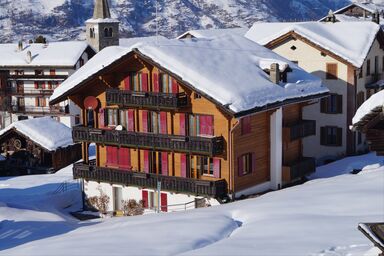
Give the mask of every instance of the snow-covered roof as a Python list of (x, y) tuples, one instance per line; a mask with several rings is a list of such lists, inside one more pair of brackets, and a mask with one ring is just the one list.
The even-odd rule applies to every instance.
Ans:
[(119, 46), (126, 47), (130, 47), (135, 44), (141, 42), (157, 42), (160, 40), (167, 40), (167, 38), (163, 36), (149, 36), (147, 37), (143, 37), (125, 38), (120, 38), (119, 42)]
[(288, 33), (293, 32), (303, 37), (322, 48), (331, 52), (340, 57), (346, 61), (359, 68), (363, 65), (365, 59), (380, 29), (380, 26), (372, 22), (338, 22), (334, 23), (312, 22), (302, 22), (300, 23), (255, 23), (247, 33), (245, 36), (250, 39), (260, 44), (265, 45), (276, 39), (280, 38)]
[[(138, 53), (158, 64), (162, 68), (168, 70), (198, 91), (207, 95), (236, 113), (291, 99), (295, 99), (327, 93), (328, 89), (323, 86), (320, 79), (308, 73), (286, 59), (267, 49), (243, 37), (232, 35), (226, 35), (220, 37), (208, 39), (176, 40), (162, 40), (156, 43), (139, 43), (130, 47)], [(58, 98), (64, 95), (69, 95), (69, 91), (117, 60), (131, 52), (131, 48), (119, 47), (108, 47), (101, 51), (55, 90), (50, 100), (56, 102)], [(278, 62), (283, 67), (288, 64), (293, 71), (288, 73), (288, 83), (275, 84), (270, 81), (269, 76), (263, 69), (270, 67), (270, 63)]]
[(383, 90), (374, 94), (361, 105), (356, 112), (355, 115), (352, 120), (352, 125), (356, 127), (359, 123), (359, 122), (363, 121), (366, 117), (374, 112), (381, 111), (384, 105), (384, 90)]
[(188, 31), (177, 37), (177, 39), (180, 39), (184, 37), (189, 34), (190, 35), (191, 35), (195, 38), (208, 38), (215, 37), (227, 34), (232, 34), (242, 36), (244, 36), (249, 29), (250, 28), (228, 28), (226, 29), (208, 29), (196, 30), (192, 30)]
[[(18, 44), (0, 44), (0, 67), (32, 67), (47, 66), (52, 67), (56, 66), (61, 67), (73, 67), (87, 48), (88, 44), (82, 41), (69, 41), (65, 42), (54, 42), (46, 44), (23, 44), (23, 50), (18, 50)], [(27, 52), (30, 51), (32, 56), (32, 61), (28, 63)]]
[(64, 148), (74, 144), (72, 138), (72, 130), (63, 124), (54, 120), (49, 117), (42, 117), (40, 118), (36, 118), (19, 121), (15, 122), (8, 126), (4, 129), (0, 131), (0, 136), (1, 136), (10, 130), (14, 129), (49, 151), (53, 151), (61, 147)]
[(377, 10), (381, 11), (379, 10), (383, 9), (378, 5), (374, 3), (365, 2), (359, 3), (360, 2), (355, 2), (339, 9), (334, 12), (336, 14), (341, 13), (345, 10), (353, 6), (356, 6), (361, 8), (372, 13), (373, 13)]

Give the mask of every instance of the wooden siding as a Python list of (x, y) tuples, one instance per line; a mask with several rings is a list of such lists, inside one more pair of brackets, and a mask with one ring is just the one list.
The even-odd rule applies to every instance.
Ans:
[[(270, 118), (271, 112), (265, 112), (257, 114), (251, 116), (251, 133), (243, 135), (241, 133), (241, 124), (237, 125), (233, 133), (233, 153), (234, 185), (234, 190), (239, 191), (270, 180)], [(256, 166), (251, 173), (240, 177), (238, 174), (238, 160), (240, 156), (248, 153), (255, 153)]]

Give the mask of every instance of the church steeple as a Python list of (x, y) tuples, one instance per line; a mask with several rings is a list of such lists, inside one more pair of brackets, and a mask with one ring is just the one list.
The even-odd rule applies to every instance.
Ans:
[(111, 18), (110, 11), (109, 7), (108, 0), (96, 0), (95, 3), (94, 11), (93, 15), (93, 19), (104, 19)]
[(111, 18), (110, 10), (108, 0), (95, 0), (95, 4), (93, 16), (92, 18), (86, 21), (86, 26), (87, 40), (88, 44), (92, 46), (97, 52), (108, 46), (119, 45), (119, 21), (115, 19)]

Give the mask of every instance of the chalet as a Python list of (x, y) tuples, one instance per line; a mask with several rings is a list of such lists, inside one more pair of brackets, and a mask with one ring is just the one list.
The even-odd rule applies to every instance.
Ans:
[(360, 223), (358, 226), (359, 231), (360, 231), (382, 252), (377, 256), (384, 256), (384, 223)]
[(353, 21), (371, 21), (380, 24), (380, 18), (384, 18), (384, 9), (380, 6), (371, 2), (367, 1), (362, 3), (356, 2), (352, 3), (333, 12), (332, 11), (326, 16), (318, 20), (322, 22), (332, 21), (336, 22)]
[(238, 27), (238, 28), (217, 29), (212, 29), (192, 30), (188, 31), (177, 37), (177, 39), (182, 39), (201, 38), (208, 38), (221, 36), (227, 34), (237, 35), (240, 36), (244, 36), (249, 29), (250, 28), (243, 28)]
[(49, 106), (48, 99), (56, 88), (69, 76), (88, 61), (95, 53), (85, 42), (74, 42), (58, 42), (46, 44), (27, 44), (20, 42), (17, 44), (0, 44), (0, 94), (1, 104), (0, 125), (3, 128), (9, 125), (14, 121), (37, 117), (50, 116), (55, 118), (70, 127), (76, 124), (76, 120), (79, 120), (80, 110), (73, 105), (69, 100), (53, 106)]
[(2, 170), (14, 174), (14, 171), (19, 171), (19, 173), (25, 173), (29, 172), (42, 173), (56, 171), (80, 159), (81, 157), (81, 144), (73, 144), (71, 129), (49, 117), (38, 118), (19, 121), (13, 123), (4, 129), (0, 131), (0, 141), (2, 154), (7, 157), (6, 166), (11, 170)]
[(358, 132), (352, 132), (349, 128), (357, 108), (374, 93), (381, 90), (384, 68), (384, 41), (383, 32), (378, 25), (372, 22), (329, 22), (325, 23), (317, 22), (306, 22), (302, 23), (255, 23), (248, 33), (246, 37), (268, 48), (290, 60), (308, 72), (321, 78), (330, 91), (330, 96), (323, 99), (318, 103), (304, 109), (303, 118), (311, 118), (316, 120), (316, 135), (303, 140), (303, 150), (308, 157), (316, 157), (318, 165), (344, 156), (366, 151), (366, 147), (363, 136)]
[(367, 101), (363, 103), (357, 111), (352, 121), (352, 130), (358, 131), (366, 134), (366, 139), (369, 146), (370, 150), (377, 152), (377, 155), (384, 155), (384, 91), (380, 91), (370, 97)]
[[(314, 135), (315, 121), (302, 119), (301, 110), (308, 102), (327, 95), (328, 90), (322, 85), (321, 80), (307, 73), (292, 63), (267, 49), (243, 37), (226, 35), (222, 37), (200, 40), (161, 40), (151, 43), (139, 43), (129, 48), (121, 47), (109, 47), (101, 51), (83, 67), (54, 91), (50, 103), (56, 104), (69, 98), (82, 108), (82, 126), (73, 128), (73, 137), (75, 142), (83, 142), (83, 163), (75, 164), (73, 172), (75, 178), (85, 179), (85, 193), (89, 196), (97, 196), (99, 188), (111, 198), (110, 210), (119, 210), (122, 199), (143, 199), (146, 207), (152, 207), (157, 204), (156, 197), (157, 180), (161, 182), (161, 205), (163, 211), (173, 211), (172, 205), (189, 202), (199, 198), (208, 198), (211, 204), (224, 200), (254, 193), (281, 188), (315, 170), (314, 159), (302, 157), (301, 142), (303, 137)], [(90, 143), (96, 143), (96, 161), (89, 160), (88, 147)]]

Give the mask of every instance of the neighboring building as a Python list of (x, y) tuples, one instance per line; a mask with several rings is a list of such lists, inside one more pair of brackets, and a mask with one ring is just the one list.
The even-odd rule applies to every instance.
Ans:
[(323, 79), (323, 83), (330, 89), (330, 96), (321, 100), (322, 101), (304, 109), (303, 118), (316, 119), (316, 136), (304, 139), (303, 148), (305, 156), (316, 157), (319, 164), (349, 155), (365, 151), (366, 147), (364, 138), (361, 134), (350, 131), (349, 127), (356, 110), (369, 96), (382, 88), (382, 83), (384, 67), (384, 35), (379, 25), (371, 22), (329, 22), (325, 23), (317, 22), (306, 22), (302, 23), (255, 23), (246, 36), (250, 39), (263, 45), (297, 64), (306, 71)]
[(210, 38), (220, 36), (227, 34), (233, 35), (244, 36), (250, 28), (242, 28), (238, 27), (240, 28), (217, 29), (212, 29), (192, 30), (188, 31), (177, 37), (177, 39), (182, 39), (201, 38)]
[(72, 135), (72, 130), (63, 124), (56, 121), (49, 117), (38, 118), (14, 122), (6, 128), (0, 131), (0, 141), (2, 154), (6, 157), (5, 173), (14, 174), (16, 170), (20, 174), (35, 173), (44, 173), (56, 171), (65, 167), (81, 158), (81, 144), (73, 144)]
[(95, 53), (85, 42), (73, 42), (58, 42), (46, 44), (24, 44), (21, 42), (18, 44), (0, 44), (0, 78), (1, 106), (0, 127), (4, 128), (13, 122), (19, 120), (44, 116), (51, 116), (70, 127), (76, 124), (76, 119), (79, 119), (80, 110), (68, 101), (50, 107), (48, 100), (56, 88), (69, 76), (88, 61)]
[(119, 20), (111, 18), (108, 0), (95, 0), (95, 4), (93, 16), (92, 18), (86, 21), (86, 33), (87, 43), (97, 52), (108, 46), (115, 46), (119, 45)]
[(357, 111), (352, 121), (352, 129), (366, 134), (366, 139), (368, 144), (371, 151), (376, 151), (377, 155), (380, 155), (384, 156), (384, 91), (380, 91), (370, 97), (367, 101), (363, 103)]
[[(290, 62), (267, 49), (243, 37), (227, 36), (201, 40), (162, 40), (150, 43), (136, 44), (134, 49), (121, 47), (109, 47), (101, 51), (82, 68), (56, 89), (51, 99), (51, 104), (56, 104), (69, 98), (82, 107), (83, 127), (75, 127), (73, 132), (74, 140), (83, 144), (83, 163), (74, 164), (74, 178), (85, 179), (84, 189), (87, 196), (98, 196), (100, 189), (111, 198), (108, 210), (120, 210), (122, 200), (132, 199), (143, 200), (145, 207), (154, 207), (157, 203), (156, 189), (157, 181), (161, 182), (161, 211), (173, 211), (179, 208), (174, 204), (184, 204), (199, 198), (206, 198), (212, 204), (228, 200), (228, 196), (237, 197), (279, 188), (298, 180), (315, 170), (314, 159), (302, 157), (301, 138), (314, 134), (315, 121), (302, 119), (301, 110), (307, 103), (327, 94), (328, 90), (322, 85), (321, 80), (307, 73)], [(89, 143), (96, 143), (96, 161), (90, 160), (88, 151)]]
[(368, 1), (360, 3), (355, 2), (348, 5), (333, 12), (332, 11), (326, 16), (319, 20), (322, 22), (331, 21), (330, 18), (337, 22), (350, 21), (372, 21), (379, 24), (380, 22), (380, 17), (384, 19), (384, 13), (383, 6)]

